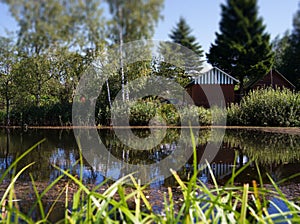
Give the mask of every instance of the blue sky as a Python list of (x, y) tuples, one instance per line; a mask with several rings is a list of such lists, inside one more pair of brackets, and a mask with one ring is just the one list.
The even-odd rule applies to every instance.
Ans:
[[(220, 4), (225, 2), (225, 0), (165, 0), (165, 7), (162, 13), (163, 13), (164, 18), (158, 25), (153, 39), (162, 40), (168, 40), (168, 34), (178, 21), (180, 16), (183, 16), (187, 21), (187, 22), (193, 30), (193, 34), (206, 52), (209, 50), (209, 45), (215, 41), (215, 34), (219, 29), (220, 14), (221, 12)], [(281, 35), (288, 29), (292, 30), (292, 19), (298, 8), (299, 0), (258, 0), (259, 14), (263, 19), (266, 26), (266, 31), (271, 34), (272, 39), (277, 35)], [(16, 24), (9, 14), (8, 9), (5, 5), (0, 3), (0, 35), (5, 35), (5, 29), (12, 31), (16, 30), (17, 28)]]

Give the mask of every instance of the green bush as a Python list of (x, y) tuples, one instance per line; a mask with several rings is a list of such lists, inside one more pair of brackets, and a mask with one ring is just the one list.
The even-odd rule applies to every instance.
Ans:
[(198, 118), (199, 125), (203, 126), (207, 125), (211, 125), (212, 124), (211, 115), (211, 111), (202, 107), (194, 106), (196, 105), (190, 105), (192, 106), (182, 108), (182, 112), (183, 116), (188, 116), (189, 114), (193, 114), (197, 116)]
[(14, 108), (11, 112), (11, 125), (32, 125), (41, 126), (45, 125), (58, 126), (68, 125), (71, 124), (72, 118), (72, 103), (56, 103), (51, 105), (44, 105), (39, 107), (35, 106), (28, 106), (20, 108)]
[(285, 127), (300, 126), (300, 98), (299, 93), (295, 93), (287, 89), (276, 89), (268, 88), (266, 89), (262, 89), (251, 91), (248, 95), (244, 97), (239, 105), (232, 105), (227, 109), (228, 116), (227, 120), (229, 125), (242, 125), (265, 126), (287, 126)]
[(132, 107), (128, 108), (130, 111), (130, 125), (148, 125), (149, 121), (155, 116), (156, 112), (156, 104), (153, 102), (148, 102), (140, 101), (136, 103), (132, 103)]
[(241, 109), (239, 105), (235, 103), (232, 103), (227, 109), (227, 124), (230, 125), (241, 125), (243, 124), (242, 120)]
[(0, 123), (1, 125), (5, 125), (6, 123), (6, 112), (2, 110), (0, 110)]
[[(177, 105), (176, 108), (173, 104), (161, 103), (157, 101), (146, 101), (142, 100), (137, 102), (127, 102), (126, 104), (118, 105), (113, 108), (115, 116), (114, 118), (120, 124), (125, 124), (126, 114), (129, 114), (129, 125), (135, 125), (144, 126), (149, 125), (150, 120), (152, 125), (156, 124), (158, 125), (163, 124), (172, 126), (181, 125), (181, 116), (187, 117), (191, 114), (194, 114), (199, 120), (199, 125), (211, 125), (212, 123), (211, 113), (210, 110), (192, 105), (190, 106), (185, 106)], [(111, 112), (107, 112), (108, 116)]]
[[(170, 104), (162, 104), (158, 109), (158, 111), (160, 115), (161, 118), (165, 121), (167, 125), (180, 125), (180, 115), (177, 111), (174, 105)], [(163, 122), (162, 120), (161, 124)]]

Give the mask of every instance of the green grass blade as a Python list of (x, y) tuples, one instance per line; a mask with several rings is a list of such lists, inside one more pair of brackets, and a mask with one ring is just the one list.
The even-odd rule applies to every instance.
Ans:
[[(60, 181), (63, 176), (64, 175), (61, 175), (58, 177), (47, 186), (40, 195), (40, 198), (43, 198), (48, 191), (56, 184)], [(33, 214), (32, 213), (37, 205), (38, 202), (36, 201), (32, 206), (29, 212), (29, 214)]]
[(14, 185), (16, 181), (19, 177), (28, 167), (32, 166), (35, 162), (33, 162), (29, 164), (24, 167), (14, 176), (9, 185), (5, 191), (0, 202), (1, 206), (3, 204), (5, 199), (9, 193), (13, 188)]
[(247, 218), (246, 214), (247, 215), (248, 199), (249, 188), (249, 184), (244, 184), (243, 191), (242, 200), (241, 211), (241, 215), (239, 221), (239, 223), (243, 224), (247, 223)]
[(37, 199), (36, 199), (39, 206), (39, 210), (41, 214), (42, 219), (45, 219), (44, 207), (43, 206), (40, 195), (39, 194), (37, 188), (35, 184), (35, 182), (33, 178), (31, 173), (30, 172), (30, 176), (33, 188), (35, 194)]

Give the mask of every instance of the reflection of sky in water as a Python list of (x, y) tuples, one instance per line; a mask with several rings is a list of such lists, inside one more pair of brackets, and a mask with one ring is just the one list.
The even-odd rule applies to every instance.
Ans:
[(274, 215), (276, 216), (271, 218), (275, 223), (282, 224), (291, 223), (287, 221), (279, 221), (282, 220), (287, 220), (292, 218), (292, 215), (281, 215), (284, 214), (286, 212), (290, 211), (286, 204), (282, 199), (276, 198), (272, 198), (272, 199), (268, 208), (268, 212), (271, 216)]
[(0, 177), (1, 177), (9, 166), (13, 161), (13, 157), (12, 156), (8, 156), (5, 158), (0, 158)]
[[(247, 156), (243, 155), (242, 158), (242, 164), (247, 164), (245, 163), (249, 162), (249, 158)], [(237, 163), (240, 164), (241, 164), (240, 157), (237, 157)]]
[[(66, 150), (62, 148), (57, 148), (51, 155), (49, 159), (49, 162), (63, 170), (69, 170), (69, 172), (73, 175), (77, 175), (79, 178), (81, 170), (81, 166), (77, 160), (76, 161), (76, 156), (74, 152), (69, 152), (67, 156), (66, 151)], [(83, 165), (82, 168), (83, 172), (82, 174), (84, 183), (88, 183), (91, 182), (97, 184), (103, 182), (104, 178), (101, 174), (100, 172), (95, 171), (94, 172), (95, 168), (89, 166)], [(56, 169), (51, 172), (50, 177), (51, 182), (52, 181), (54, 180), (63, 173)]]

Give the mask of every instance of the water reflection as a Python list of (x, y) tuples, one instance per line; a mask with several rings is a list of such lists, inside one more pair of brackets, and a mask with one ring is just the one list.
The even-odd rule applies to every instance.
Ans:
[(229, 143), (231, 147), (240, 147), (244, 153), (251, 159), (256, 161), (261, 164), (282, 164), (289, 163), (298, 162), (300, 158), (300, 135), (292, 134), (287, 134), (266, 132), (243, 130), (236, 131), (232, 130), (227, 130), (226, 135), (224, 141)]
[[(198, 178), (204, 182), (209, 181), (211, 177), (208, 169), (205, 165), (204, 159), (210, 159), (212, 171), (219, 182), (226, 181), (231, 174), (233, 168), (238, 168), (242, 166), (250, 160), (257, 161), (263, 173), (270, 173), (275, 180), (294, 174), (295, 170), (300, 170), (299, 160), (300, 156), (300, 135), (272, 133), (244, 130), (227, 130), (221, 147), (216, 155), (210, 158), (211, 154), (206, 149), (208, 145), (213, 145), (215, 141), (218, 141), (218, 132), (213, 130), (201, 130), (197, 139), (197, 149), (198, 167), (201, 171)], [(72, 130), (60, 130), (28, 129), (26, 133), (19, 129), (2, 129), (0, 132), (0, 175), (2, 175), (10, 164), (22, 153), (35, 143), (44, 138), (47, 140), (43, 143), (29, 155), (23, 158), (18, 165), (18, 170), (32, 162), (36, 162), (19, 179), (25, 181), (29, 180), (29, 172), (33, 175), (34, 179), (40, 181), (52, 181), (62, 173), (52, 166), (54, 165), (64, 169), (69, 169), (71, 173), (79, 175), (80, 168), (79, 165), (74, 165), (79, 158), (79, 151)], [(106, 158), (105, 162), (99, 163), (100, 160), (95, 157), (89, 164), (84, 158), (84, 181), (87, 183), (101, 183), (104, 179), (103, 175), (108, 176), (121, 177), (126, 171), (128, 164), (154, 164), (164, 159), (173, 155), (176, 150), (185, 151), (185, 144), (190, 145), (190, 136), (183, 139), (184, 145), (177, 146), (181, 131), (177, 129), (167, 129), (164, 137), (161, 142), (150, 150), (133, 150), (127, 145), (134, 144), (128, 138), (126, 144), (119, 140), (112, 130), (100, 130), (99, 133), (101, 140), (113, 156), (123, 161), (122, 165), (113, 163), (110, 158)], [(158, 186), (162, 184), (169, 185), (174, 185), (175, 181), (172, 177), (165, 178), (161, 169), (155, 167), (151, 173), (143, 173), (156, 181), (150, 186)], [(183, 179), (187, 179), (193, 169), (192, 157), (177, 171)], [(245, 181), (252, 178), (256, 178), (255, 164), (251, 164), (238, 180)], [(134, 130), (134, 134), (139, 137), (144, 137), (149, 135), (149, 130), (144, 129), (142, 130)], [(238, 152), (238, 158), (235, 157), (235, 152)], [(296, 179), (294, 181), (300, 181)]]
[[(266, 174), (270, 174), (273, 179), (277, 181), (290, 177), (300, 171), (300, 134), (277, 133), (243, 130), (227, 130), (224, 140), (230, 147), (239, 150), (240, 154), (252, 161), (254, 161), (259, 164), (260, 170), (265, 180), (268, 180)], [(252, 163), (246, 171), (246, 173), (238, 178), (238, 180), (243, 180), (247, 182), (252, 178), (258, 179), (257, 172), (253, 163)], [(295, 182), (300, 182), (300, 178), (298, 177), (292, 180)]]

